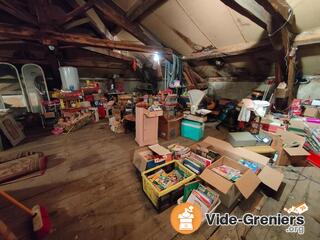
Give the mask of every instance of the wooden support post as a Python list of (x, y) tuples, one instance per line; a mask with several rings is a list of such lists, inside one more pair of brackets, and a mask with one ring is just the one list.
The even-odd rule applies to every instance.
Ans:
[(288, 73), (288, 81), (287, 81), (289, 97), (288, 98), (288, 105), (290, 105), (294, 97), (294, 87), (296, 68), (296, 54), (297, 48), (293, 47), (290, 52), (289, 56)]

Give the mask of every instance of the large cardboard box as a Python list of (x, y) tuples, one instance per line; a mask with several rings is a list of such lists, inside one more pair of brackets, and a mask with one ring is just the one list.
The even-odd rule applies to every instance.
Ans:
[(180, 132), (181, 118), (177, 118), (171, 119), (170, 120), (166, 119), (162, 116), (160, 117), (159, 118), (159, 136), (167, 140), (180, 136)]
[(260, 164), (262, 170), (257, 175), (250, 169), (246, 170), (241, 178), (237, 180), (234, 184), (225, 182), (229, 180), (227, 180), (210, 170), (210, 166), (201, 173), (200, 177), (209, 184), (220, 192), (220, 197), (222, 202), (226, 207), (230, 207), (242, 194), (246, 199), (250, 197), (260, 183), (265, 185), (275, 191), (278, 190), (283, 179), (283, 174), (280, 172), (268, 166), (269, 158), (243, 148), (235, 148), (229, 143), (222, 140), (211, 137), (208, 137), (201, 142), (193, 145), (192, 144), (191, 149), (195, 149), (199, 145), (203, 147), (211, 148), (213, 151), (217, 152), (225, 157), (228, 157), (230, 163), (230, 160), (235, 161), (235, 165), (237, 160), (244, 159)]
[[(141, 172), (155, 167), (159, 165), (163, 164), (172, 160), (172, 153), (167, 149), (157, 144), (147, 147), (143, 147), (139, 148), (134, 151), (133, 161), (133, 165)], [(150, 156), (154, 155), (155, 152), (157, 154), (162, 157), (159, 158), (154, 158), (150, 159)]]

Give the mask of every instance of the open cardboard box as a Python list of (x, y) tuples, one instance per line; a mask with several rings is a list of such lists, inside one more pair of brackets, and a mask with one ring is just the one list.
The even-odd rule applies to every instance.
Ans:
[[(275, 134), (269, 134), (273, 139), (272, 145), (271, 146), (278, 151), (278, 158), (277, 165), (282, 166), (292, 165), (297, 166), (305, 166), (309, 163), (306, 161), (306, 157), (311, 154), (303, 148), (303, 146), (305, 142), (305, 137), (300, 136), (291, 132), (287, 131), (278, 130)], [(295, 147), (290, 147), (295, 141), (299, 145)]]
[[(157, 166), (165, 163), (172, 160), (172, 153), (166, 148), (158, 144), (157, 144), (146, 147), (143, 147), (139, 148), (134, 151), (133, 161), (133, 165), (141, 172), (145, 171), (146, 170)], [(155, 153), (162, 157), (158, 159), (148, 159), (147, 157), (148, 155), (152, 155)]]
[[(226, 207), (230, 207), (241, 195), (248, 199), (261, 182), (262, 183), (277, 192), (283, 179), (283, 174), (267, 165), (269, 158), (266, 157), (243, 148), (235, 148), (230, 144), (222, 140), (211, 137), (208, 137), (201, 142), (193, 145), (192, 144), (191, 149), (195, 149), (199, 145), (203, 147), (211, 148), (213, 150), (223, 156), (223, 157), (216, 161), (204, 170), (199, 177), (208, 183), (220, 192), (220, 197), (222, 202)], [(244, 173), (240, 179), (233, 183), (210, 170), (211, 166), (217, 166), (214, 164), (221, 164), (221, 160), (231, 165), (242, 169)], [(256, 175), (252, 170), (236, 162), (241, 159), (245, 159), (257, 163), (261, 166), (261, 171)]]

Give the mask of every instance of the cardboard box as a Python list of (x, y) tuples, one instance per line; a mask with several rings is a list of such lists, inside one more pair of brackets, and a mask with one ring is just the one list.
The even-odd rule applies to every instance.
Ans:
[(255, 145), (257, 144), (257, 140), (256, 139), (253, 135), (248, 132), (229, 132), (228, 137), (228, 141), (235, 147), (256, 146)]
[(163, 115), (163, 111), (161, 110), (154, 111), (150, 111), (146, 110), (145, 113), (146, 116), (150, 118), (162, 116)]
[[(258, 185), (259, 185), (260, 181), (254, 173), (250, 169), (227, 157), (223, 156), (218, 160), (213, 163), (208, 167), (204, 170), (200, 177), (209, 184), (215, 187), (221, 193), (221, 199), (223, 204), (229, 207), (240, 197), (240, 193), (247, 198), (251, 195)], [(215, 167), (219, 166), (224, 165), (229, 166), (240, 171), (242, 175), (235, 183), (223, 177), (211, 170)]]
[[(151, 145), (153, 146), (139, 148), (134, 151), (133, 161), (133, 165), (141, 172), (155, 167), (159, 165), (163, 164), (172, 160), (172, 153), (167, 149), (157, 144), (155, 145)], [(154, 155), (155, 152), (157, 154), (163, 157), (162, 158), (154, 159), (156, 158), (150, 159), (148, 159), (147, 156)]]
[(275, 191), (278, 190), (283, 179), (283, 174), (280, 172), (268, 166), (269, 158), (253, 152), (243, 148), (235, 148), (229, 143), (222, 140), (211, 137), (208, 137), (200, 142), (192, 145), (190, 149), (196, 149), (198, 145), (209, 148), (223, 156), (235, 161), (242, 159), (245, 159), (259, 164), (263, 167), (258, 175), (254, 174), (252, 170), (245, 171), (243, 176), (235, 183), (227, 183), (225, 178), (219, 176), (209, 169), (204, 170), (200, 177), (209, 184), (220, 192), (220, 197), (222, 202), (226, 207), (230, 207), (241, 195), (248, 199), (260, 183), (265, 185)]
[[(278, 154), (277, 165), (282, 166), (292, 165), (295, 166), (306, 166), (309, 164), (308, 163), (305, 158), (311, 154), (303, 148), (303, 146), (305, 142), (305, 137), (303, 137), (288, 131), (283, 131), (279, 130), (277, 133), (273, 134), (268, 133), (273, 139), (271, 146), (272, 147), (276, 150)], [(298, 143), (298, 146), (292, 147), (293, 143)]]
[(180, 130), (181, 118), (174, 119), (170, 120), (165, 119), (162, 115), (159, 119), (159, 136), (167, 140), (169, 140), (177, 137), (180, 136)]
[(315, 107), (307, 106), (306, 105), (305, 110), (303, 114), (305, 117), (318, 118), (320, 118), (320, 112), (319, 108)]

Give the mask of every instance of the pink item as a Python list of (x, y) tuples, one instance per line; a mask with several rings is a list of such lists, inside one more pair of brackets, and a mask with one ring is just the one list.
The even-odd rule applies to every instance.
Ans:
[(306, 118), (307, 122), (318, 124), (320, 124), (320, 119), (316, 118)]
[(163, 111), (155, 111), (151, 112), (144, 108), (138, 107), (136, 107), (136, 137), (135, 139), (139, 146), (153, 145), (157, 143), (158, 143), (158, 124), (159, 116), (163, 115)]

